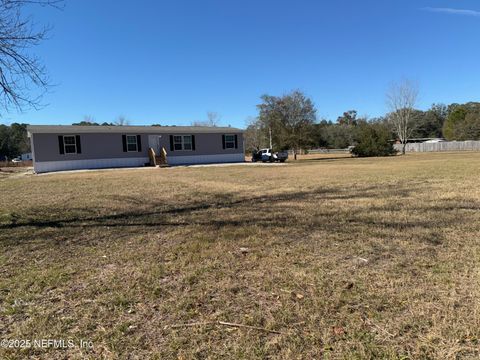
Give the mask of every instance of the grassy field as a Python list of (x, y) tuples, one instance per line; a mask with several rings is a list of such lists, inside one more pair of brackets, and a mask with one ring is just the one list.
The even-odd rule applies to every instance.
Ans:
[[(243, 359), (356, 359), (373, 358), (398, 359), (471, 359), (480, 357), (480, 153), (436, 153), (373, 159), (346, 158), (330, 159), (309, 157), (292, 164), (274, 165), (123, 170), (0, 177), (0, 339), (71, 339), (76, 346), (66, 349), (0, 349), (0, 359), (30, 357), (54, 359), (74, 358)], [(91, 341), (94, 348), (79, 348), (80, 339)], [(238, 327), (220, 322), (236, 323)]]

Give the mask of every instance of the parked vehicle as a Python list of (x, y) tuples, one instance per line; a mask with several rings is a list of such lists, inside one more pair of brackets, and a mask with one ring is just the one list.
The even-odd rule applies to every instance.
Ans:
[(13, 163), (20, 163), (22, 162), (21, 158), (18, 157), (13, 159), (10, 161)]
[(274, 153), (271, 148), (267, 148), (265, 149), (261, 149), (257, 151), (252, 154), (252, 162), (262, 161), (263, 162), (285, 162), (288, 158), (288, 153), (287, 151), (283, 151)]

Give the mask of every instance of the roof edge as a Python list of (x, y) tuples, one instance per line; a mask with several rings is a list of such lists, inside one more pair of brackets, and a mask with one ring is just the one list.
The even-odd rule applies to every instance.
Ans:
[(66, 132), (89, 133), (123, 133), (128, 132), (151, 133), (163, 133), (167, 132), (172, 133), (178, 132), (179, 133), (191, 132), (204, 133), (218, 133), (239, 132), (244, 133), (243, 129), (231, 127), (219, 127), (197, 126), (150, 126), (146, 125), (138, 126), (109, 126), (95, 125), (91, 126), (85, 125), (27, 125), (27, 131), (33, 134), (36, 133), (62, 133)]

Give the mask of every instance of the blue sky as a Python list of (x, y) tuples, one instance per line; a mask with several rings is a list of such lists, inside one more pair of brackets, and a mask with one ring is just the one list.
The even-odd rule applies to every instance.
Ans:
[(52, 24), (51, 38), (35, 50), (47, 67), (54, 86), (44, 98), (45, 108), (3, 115), (0, 121), (10, 123), (15, 121), (36, 124), (69, 124), (82, 120), (84, 115), (92, 115), (97, 122), (112, 121), (119, 115), (124, 115), (135, 125), (156, 123), (186, 125), (196, 120), (205, 120), (207, 110), (222, 114), (222, 124), (243, 127), (247, 118), (256, 115), (256, 107), (262, 94), (280, 95), (292, 89), (301, 89), (315, 101), (319, 116), (334, 120), (344, 111), (355, 108), (361, 115), (378, 116), (385, 112), (385, 92), (391, 82), (405, 78), (416, 80), (420, 87), (419, 108), (428, 108), (432, 102), (453, 103), (479, 100), (480, 90), (480, 5), (479, 1), (366, 0), (296, 1), (272, 0), (174, 0), (162, 1), (66, 0), (64, 11), (32, 7), (35, 22)]

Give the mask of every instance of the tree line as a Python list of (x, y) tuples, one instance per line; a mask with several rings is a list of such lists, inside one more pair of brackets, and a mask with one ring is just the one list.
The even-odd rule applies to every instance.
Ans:
[(358, 156), (387, 155), (394, 153), (392, 143), (398, 142), (404, 145), (413, 139), (444, 138), (448, 140), (480, 140), (480, 103), (474, 102), (463, 104), (433, 104), (429, 109), (424, 111), (416, 108), (417, 89), (410, 81), (403, 81), (393, 85), (387, 94), (388, 113), (383, 116), (371, 119), (365, 116), (359, 116), (356, 110), (347, 110), (334, 121), (327, 119), (317, 119), (317, 111), (313, 101), (300, 91), (296, 90), (281, 96), (264, 95), (257, 106), (258, 116), (249, 120), (245, 132), (246, 148), (249, 152), (268, 147), (278, 150), (292, 150), (295, 158), (298, 151), (315, 148), (340, 149), (355, 147)]
[[(282, 96), (263, 95), (260, 103), (257, 107), (259, 112), (257, 117), (250, 120), (245, 131), (246, 151), (251, 152), (267, 146), (279, 150), (293, 150), (295, 155), (299, 150), (318, 148), (335, 149), (344, 149), (355, 146), (357, 151), (363, 151), (359, 155), (369, 156), (378, 155), (388, 155), (392, 153), (388, 144), (398, 138), (392, 119), (392, 114), (370, 119), (364, 116), (359, 116), (356, 110), (347, 110), (334, 121), (325, 119), (317, 120), (317, 111), (313, 101), (300, 91), (294, 91)], [(448, 140), (480, 140), (480, 102), (469, 102), (464, 104), (434, 104), (427, 110), (412, 109), (409, 121), (409, 139), (444, 138)], [(27, 124), (14, 123), (9, 126), (0, 124), (0, 160), (6, 157), (11, 158), (30, 152), (30, 144), (26, 131)], [(96, 123), (91, 116), (85, 116), (83, 120), (71, 125), (98, 126), (116, 126), (127, 125), (130, 121), (121, 115), (113, 122)], [(218, 122), (211, 121), (202, 125), (217, 126)]]
[(30, 142), (27, 136), (27, 124), (13, 123), (9, 126), (0, 124), (0, 160), (4, 160), (5, 158), (10, 159), (14, 158), (24, 153), (30, 152)]

